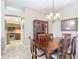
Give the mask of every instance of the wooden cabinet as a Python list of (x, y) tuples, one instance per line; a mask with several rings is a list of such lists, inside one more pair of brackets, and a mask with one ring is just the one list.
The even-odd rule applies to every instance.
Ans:
[(20, 29), (20, 24), (10, 23), (6, 23), (5, 27), (6, 25), (6, 30), (9, 31), (21, 30)]
[(16, 35), (15, 40), (20, 40), (20, 33), (19, 33), (14, 34)]
[(48, 33), (48, 21), (46, 21), (34, 20), (33, 23), (33, 36), (35, 40), (37, 35), (37, 34), (41, 34)]

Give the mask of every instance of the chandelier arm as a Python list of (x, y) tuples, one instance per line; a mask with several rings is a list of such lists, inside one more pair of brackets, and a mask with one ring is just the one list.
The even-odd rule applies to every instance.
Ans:
[(60, 14), (58, 13), (55, 14), (55, 0), (52, 0), (52, 12), (48, 14), (50, 15), (47, 15), (47, 19), (51, 20), (53, 24), (56, 20), (57, 21), (58, 18), (60, 18)]

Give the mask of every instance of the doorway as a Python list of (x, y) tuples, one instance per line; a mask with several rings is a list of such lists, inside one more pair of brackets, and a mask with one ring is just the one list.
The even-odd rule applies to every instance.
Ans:
[(6, 37), (6, 43), (7, 45), (14, 41), (21, 40), (21, 24), (20, 20), (21, 22), (21, 17), (14, 16), (10, 15), (6, 16), (5, 17), (6, 20), (5, 23)]

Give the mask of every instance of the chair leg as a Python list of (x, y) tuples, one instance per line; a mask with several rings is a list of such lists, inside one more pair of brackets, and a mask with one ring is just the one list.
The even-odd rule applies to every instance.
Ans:
[(73, 57), (75, 59), (76, 59), (74, 54)]
[(44, 55), (46, 56), (46, 59), (55, 59), (49, 54)]
[[(35, 55), (37, 55), (37, 51), (35, 47)], [(35, 59), (37, 59), (37, 56), (35, 56)]]
[(66, 56), (63, 55), (63, 57), (62, 55), (60, 59), (66, 59)]
[(71, 56), (72, 59), (76, 59), (75, 55), (73, 53)]
[(46, 53), (45, 57), (46, 55), (46, 59), (50, 59), (50, 54), (48, 53)]
[(50, 59), (54, 59), (51, 55), (50, 58)]
[(34, 56), (32, 56), (32, 59), (34, 59)]
[(70, 59), (72, 59), (72, 55), (70, 55)]
[(50, 59), (55, 59), (52, 57), (52, 53), (50, 53)]

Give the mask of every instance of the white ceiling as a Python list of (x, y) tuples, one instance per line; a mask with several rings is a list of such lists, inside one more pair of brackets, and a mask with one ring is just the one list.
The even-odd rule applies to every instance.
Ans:
[[(52, 0), (6, 0), (7, 7), (8, 6), (19, 8), (26, 8), (24, 7), (35, 9), (33, 10), (37, 10), (43, 12), (48, 13), (52, 11), (52, 6), (53, 8), (52, 4), (53, 6)], [(71, 5), (75, 3), (75, 4), (79, 1), (77, 0), (54, 0), (54, 9), (57, 10), (58, 10), (65, 7), (70, 5), (71, 3)]]

